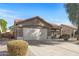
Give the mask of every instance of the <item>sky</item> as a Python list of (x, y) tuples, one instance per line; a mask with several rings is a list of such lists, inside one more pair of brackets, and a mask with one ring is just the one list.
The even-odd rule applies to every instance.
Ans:
[(40, 3), (42, 4), (38, 3), (12, 3), (14, 4), (10, 3), (5, 3), (7, 4), (3, 3), (5, 4), (1, 3), (3, 4), (0, 3), (0, 18), (6, 19), (6, 20), (8, 23), (8, 27), (14, 24), (14, 20), (17, 19), (25, 19), (30, 18), (35, 16), (39, 16), (45, 20), (46, 21), (53, 24), (63, 24), (72, 25), (69, 20), (68, 17), (66, 10), (63, 3)]

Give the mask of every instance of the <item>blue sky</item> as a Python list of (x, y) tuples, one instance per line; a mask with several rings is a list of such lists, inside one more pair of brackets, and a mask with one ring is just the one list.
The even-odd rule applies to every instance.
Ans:
[(41, 3), (37, 4), (39, 3), (36, 4), (32, 3), (27, 3), (23, 4), (25, 3), (21, 3), (17, 4), (19, 3), (13, 4), (7, 3), (9, 4), (0, 4), (0, 18), (2, 18), (6, 19), (6, 20), (8, 23), (8, 27), (12, 25), (13, 25), (14, 21), (14, 19), (21, 19), (19, 18), (24, 19), (25, 19), (36, 16), (40, 16), (41, 17), (47, 21), (53, 24), (53, 23), (56, 24), (54, 23), (59, 24), (66, 24), (71, 25), (71, 24), (68, 18), (66, 11), (64, 7), (64, 4), (60, 3), (53, 3), (49, 4), (51, 3), (47, 3), (43, 4), (45, 3), (39, 4)]

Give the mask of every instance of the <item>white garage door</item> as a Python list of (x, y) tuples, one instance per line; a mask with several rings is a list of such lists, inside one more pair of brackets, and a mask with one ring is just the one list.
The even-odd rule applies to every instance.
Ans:
[(43, 29), (33, 28), (23, 28), (23, 34), (24, 40), (40, 40), (47, 39), (47, 29)]

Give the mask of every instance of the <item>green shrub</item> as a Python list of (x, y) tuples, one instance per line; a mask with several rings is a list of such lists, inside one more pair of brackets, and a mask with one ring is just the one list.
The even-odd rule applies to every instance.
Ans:
[(22, 56), (26, 55), (28, 48), (28, 43), (26, 41), (20, 40), (12, 40), (14, 41), (9, 41), (7, 44), (7, 46), (8, 52), (10, 56)]

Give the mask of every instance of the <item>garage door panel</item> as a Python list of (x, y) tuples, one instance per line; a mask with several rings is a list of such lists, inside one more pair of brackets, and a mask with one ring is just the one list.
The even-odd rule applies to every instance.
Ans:
[(33, 28), (23, 28), (23, 36), (25, 40), (38, 40), (47, 39), (47, 29), (43, 29)]
[(40, 40), (47, 39), (47, 29), (41, 29), (41, 33), (42, 33), (40, 37)]
[(35, 39), (35, 37), (31, 34), (35, 31), (33, 30), (30, 28), (31, 29), (27, 28), (24, 28), (23, 31), (24, 39), (28, 40), (29, 39)]

